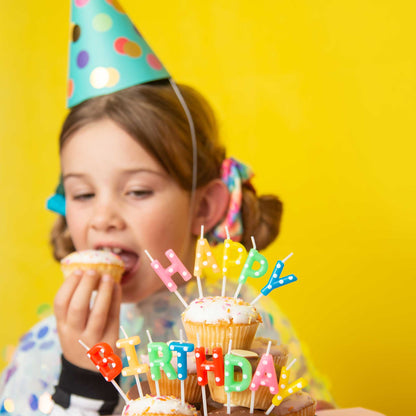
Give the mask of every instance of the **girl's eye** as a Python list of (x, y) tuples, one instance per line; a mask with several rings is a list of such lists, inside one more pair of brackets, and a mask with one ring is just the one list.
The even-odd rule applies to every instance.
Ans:
[(130, 190), (132, 191), (128, 191), (128, 195), (131, 195), (137, 197), (143, 197), (148, 196), (154, 193), (152, 192), (154, 191), (146, 190)]
[(83, 194), (76, 195), (72, 198), (75, 200), (86, 200), (90, 199), (95, 196), (94, 195), (93, 193), (87, 193)]

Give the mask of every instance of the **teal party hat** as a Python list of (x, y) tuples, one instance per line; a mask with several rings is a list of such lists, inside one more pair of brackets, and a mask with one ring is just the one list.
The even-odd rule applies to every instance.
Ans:
[(71, 0), (71, 31), (72, 37), (70, 45), (69, 66), (68, 95), (67, 106), (70, 108), (92, 97), (109, 94), (135, 85), (170, 78), (169, 74), (116, 0)]

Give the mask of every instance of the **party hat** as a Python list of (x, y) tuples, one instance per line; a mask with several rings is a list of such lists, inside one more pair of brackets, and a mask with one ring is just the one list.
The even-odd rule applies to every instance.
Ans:
[(72, 37), (70, 46), (68, 92), (67, 106), (70, 108), (92, 97), (109, 94), (132, 86), (158, 80), (171, 78), (169, 74), (116, 0), (71, 0), (71, 31)]

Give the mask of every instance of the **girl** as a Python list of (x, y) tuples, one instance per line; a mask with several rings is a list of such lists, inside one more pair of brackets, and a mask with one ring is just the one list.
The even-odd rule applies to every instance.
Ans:
[[(282, 203), (274, 196), (258, 197), (247, 176), (247, 169), (234, 160), (226, 159), (224, 149), (219, 143), (217, 128), (212, 111), (205, 100), (192, 87), (180, 86), (194, 120), (198, 150), (197, 190), (192, 195), (192, 157), (187, 120), (180, 103), (168, 82), (163, 81), (133, 87), (108, 95), (92, 98), (73, 108), (64, 123), (60, 138), (61, 162), (66, 201), (66, 216), (59, 216), (52, 231), (51, 238), (55, 258), (59, 260), (76, 249), (108, 249), (118, 252), (125, 262), (126, 271), (120, 284), (115, 284), (109, 276), (89, 273), (76, 272), (63, 283), (55, 298), (55, 316), (39, 324), (24, 337), (12, 364), (4, 373), (2, 400), (13, 400), (17, 414), (39, 414), (48, 409), (47, 393), (53, 393), (54, 406), (52, 414), (90, 414), (107, 414), (113, 411), (118, 401), (118, 393), (93, 367), (77, 339), (91, 346), (103, 340), (115, 348), (121, 323), (129, 334), (142, 334), (147, 329), (151, 329), (154, 340), (178, 339), (177, 321), (183, 308), (152, 270), (144, 250), (161, 259), (168, 248), (172, 248), (188, 268), (192, 270), (196, 240), (203, 224), (211, 241), (218, 240), (218, 235), (224, 226), (222, 219), (230, 218), (229, 211), (235, 208), (230, 202), (240, 190), (242, 203), (233, 218), (242, 218), (242, 232), (232, 236), (251, 249), (250, 236), (254, 236), (259, 249), (266, 247), (278, 234)], [(298, 373), (305, 372), (305, 362), (299, 354), (300, 349), (287, 321), (279, 318), (279, 310), (273, 310), (274, 320), (280, 327), (276, 333), (269, 314), (261, 311), (264, 322), (262, 330), (265, 335), (289, 344), (290, 353), (298, 358)], [(180, 286), (180, 293), (189, 301), (197, 297), (195, 283)], [(205, 294), (220, 294), (220, 287), (204, 285)], [(309, 381), (315, 391), (325, 393), (315, 377)], [(232, 196), (225, 182), (241, 185)], [(125, 392), (133, 380), (122, 378), (122, 387)], [(92, 293), (99, 286), (93, 307), (89, 306)], [(243, 298), (252, 299), (252, 295), (243, 292)], [(31, 340), (38, 344), (28, 349)], [(239, 228), (229, 223), (231, 231)], [(47, 332), (40, 343), (40, 333)], [(235, 289), (227, 287), (228, 295)], [(49, 348), (42, 347), (49, 341)]]

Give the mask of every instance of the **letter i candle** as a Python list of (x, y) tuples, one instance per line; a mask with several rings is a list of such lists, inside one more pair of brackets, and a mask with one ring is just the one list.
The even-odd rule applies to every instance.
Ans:
[(128, 337), (123, 327), (121, 325), (121, 329), (125, 337), (124, 339), (119, 339), (116, 344), (117, 348), (123, 348), (125, 351), (129, 366), (122, 369), (122, 376), (130, 376), (134, 375), (139, 394), (142, 399), (143, 393), (140, 381), (138, 375), (146, 373), (150, 367), (146, 364), (141, 364), (139, 363), (135, 346), (140, 344), (141, 341), (139, 336)]

